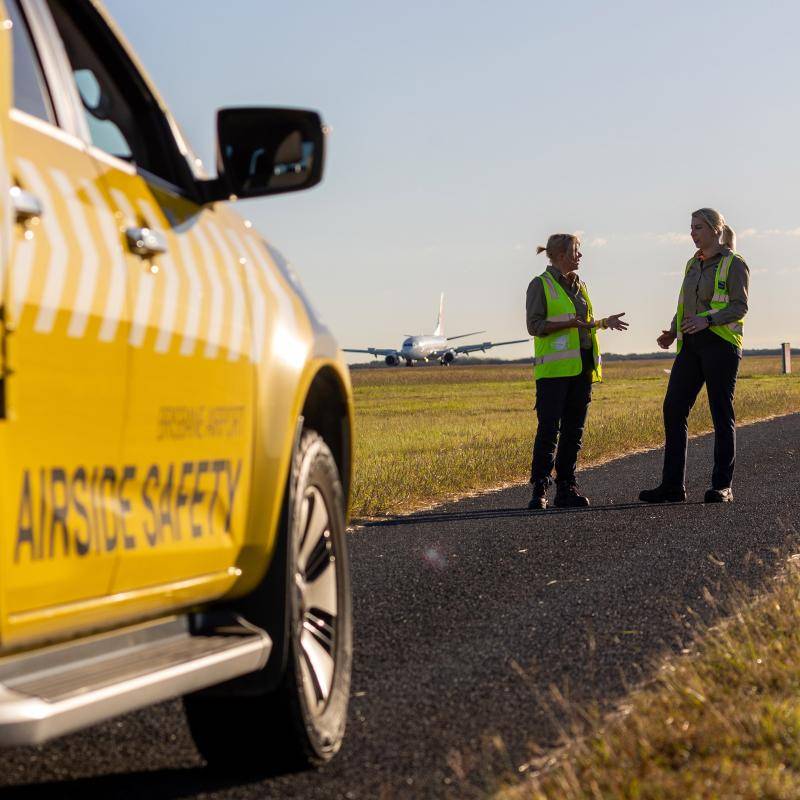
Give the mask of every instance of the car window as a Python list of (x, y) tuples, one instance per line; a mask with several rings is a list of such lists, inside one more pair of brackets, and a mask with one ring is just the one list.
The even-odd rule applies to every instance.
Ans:
[(92, 141), (95, 145), (104, 151), (126, 160), (133, 160), (133, 153), (129, 142), (116, 122), (106, 116), (103, 106), (108, 95), (100, 84), (95, 73), (87, 68), (74, 70), (74, 76), (80, 98), (86, 113), (86, 117)]
[(55, 23), (62, 38), (85, 115), (93, 145), (179, 187), (187, 185), (188, 165), (181, 156), (166, 120), (140, 76), (115, 38), (91, 4), (80, 0), (47, 0)]
[(13, 77), (14, 106), (18, 109), (51, 123), (55, 123), (55, 116), (40, 64), (25, 19), (19, 6), (17, 0), (7, 0), (5, 4), (12, 23)]

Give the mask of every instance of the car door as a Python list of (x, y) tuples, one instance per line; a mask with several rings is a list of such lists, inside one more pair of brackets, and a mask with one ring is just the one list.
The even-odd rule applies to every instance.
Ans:
[(114, 218), (99, 185), (97, 172), (82, 141), (71, 132), (69, 107), (57, 87), (47, 83), (44, 63), (50, 58), (34, 6), (24, 0), (6, 0), (13, 43), (13, 99), (6, 145), (12, 197), (12, 225), (9, 268), (3, 273), (5, 374), (0, 425), (4, 428), (3, 559), (2, 613), (4, 642), (97, 624), (111, 586), (118, 551), (122, 541), (118, 514), (119, 472), (126, 393), (125, 282)]
[(120, 502), (125, 521), (115, 592), (140, 592), (142, 608), (183, 604), (216, 595), (230, 585), (244, 535), (251, 467), (255, 368), (252, 357), (250, 312), (245, 293), (245, 268), (225, 211), (202, 207), (193, 196), (194, 181), (176, 137), (175, 128), (132, 56), (92, 3), (48, 0), (85, 110), (93, 157), (125, 238), (130, 327), (126, 345), (129, 382), (123, 445)]

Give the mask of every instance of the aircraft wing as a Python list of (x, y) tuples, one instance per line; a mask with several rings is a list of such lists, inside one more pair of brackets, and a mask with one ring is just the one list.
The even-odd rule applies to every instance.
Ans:
[(362, 353), (370, 354), (376, 357), (392, 355), (398, 357), (399, 355), (397, 349), (391, 349), (369, 348), (364, 349), (342, 348), (343, 352)]
[(467, 354), (479, 351), (485, 351), (494, 347), (526, 342), (530, 339), (521, 339), (494, 343), (492, 342), (486, 342), (467, 345), (463, 345), (453, 348), (453, 351), (457, 354)]

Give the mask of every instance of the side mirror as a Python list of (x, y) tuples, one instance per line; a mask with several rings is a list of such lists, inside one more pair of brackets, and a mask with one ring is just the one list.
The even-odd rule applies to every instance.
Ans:
[(203, 183), (204, 202), (212, 202), (235, 196), (239, 198), (258, 197), (310, 188), (321, 181), (324, 162), (324, 127), (317, 112), (293, 109), (257, 108), (221, 108), (217, 115), (217, 154), (219, 178)]

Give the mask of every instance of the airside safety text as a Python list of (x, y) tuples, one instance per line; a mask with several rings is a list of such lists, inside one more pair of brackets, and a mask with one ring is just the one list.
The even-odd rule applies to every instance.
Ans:
[(26, 558), (33, 561), (113, 552), (119, 549), (154, 548), (168, 541), (176, 542), (229, 533), (242, 471), (242, 460), (220, 459), (149, 465), (140, 472), (138, 465), (77, 467), (71, 470), (55, 467), (24, 470), (20, 490), (14, 563)]

